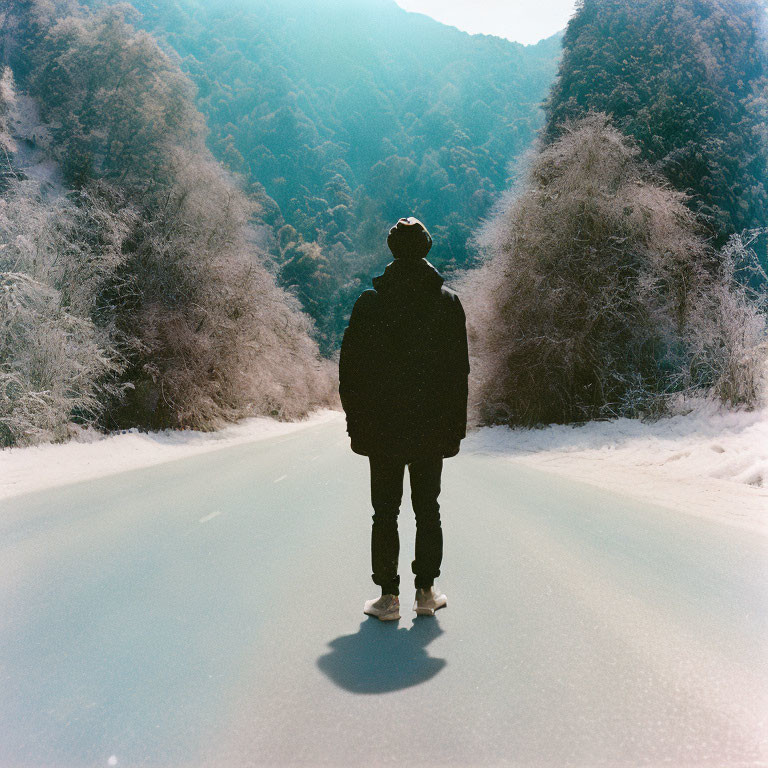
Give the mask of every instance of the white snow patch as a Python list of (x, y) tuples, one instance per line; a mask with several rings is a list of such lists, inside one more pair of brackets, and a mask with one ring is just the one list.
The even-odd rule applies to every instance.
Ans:
[(81, 430), (74, 439), (66, 443), (0, 450), (0, 499), (161, 463), (234, 445), (266, 439), (343, 418), (340, 412), (326, 409), (315, 412), (301, 422), (281, 422), (265, 417), (250, 418), (215, 432), (202, 432), (191, 430), (167, 430), (159, 432), (143, 432), (133, 429), (120, 434), (106, 436), (93, 430)]
[(710, 404), (699, 404), (693, 412), (653, 422), (624, 419), (573, 426), (554, 425), (540, 429), (527, 430), (502, 427), (483, 428), (471, 434), (465, 442), (465, 448), (477, 452), (503, 455), (512, 461), (560, 474), (665, 507), (712, 518), (768, 535), (768, 409), (753, 412), (729, 411)]

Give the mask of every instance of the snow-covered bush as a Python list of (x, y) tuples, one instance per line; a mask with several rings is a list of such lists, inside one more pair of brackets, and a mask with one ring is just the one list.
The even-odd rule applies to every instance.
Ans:
[(36, 183), (15, 183), (0, 201), (0, 446), (59, 439), (67, 435), (68, 424), (74, 419), (82, 423), (94, 423), (101, 415), (108, 399), (120, 393), (115, 378), (122, 368), (109, 327), (98, 327), (91, 316), (97, 290), (114, 267), (120, 227), (116, 221), (109, 222), (116, 240), (109, 248), (110, 235), (103, 227), (104, 222), (85, 221), (82, 210), (65, 197), (53, 202), (45, 199)]
[(115, 368), (114, 362), (108, 358), (98, 344), (98, 335), (89, 320), (68, 313), (61, 305), (60, 297), (54, 289), (33, 280), (24, 273), (0, 273), (0, 413), (0, 446), (58, 439), (66, 436), (68, 425), (74, 416), (85, 422), (94, 422), (103, 408), (98, 383)]
[(730, 237), (729, 241), (717, 254), (717, 264), (705, 297), (707, 311), (696, 313), (691, 317), (688, 340), (692, 356), (690, 376), (690, 387), (705, 391), (727, 405), (753, 407), (765, 399), (768, 369), (768, 337), (766, 333), (766, 316), (768, 279), (751, 244), (766, 231), (760, 230)]
[(126, 339), (130, 339), (128, 378), (136, 387), (114, 416), (122, 424), (208, 428), (244, 415), (269, 414), (288, 419), (304, 415), (312, 405), (330, 402), (332, 386), (329, 362), (319, 360), (316, 344), (310, 339), (311, 321), (300, 312), (294, 298), (276, 285), (273, 275), (264, 267), (260, 251), (250, 242), (248, 222), (253, 207), (216, 163), (178, 150), (173, 163), (174, 184), (163, 188), (164, 200), (151, 219), (143, 219), (133, 234), (134, 244), (124, 271), (136, 300), (118, 308), (117, 321)]
[(595, 113), (567, 126), (561, 138), (541, 151), (533, 160), (522, 187), (504, 200), (478, 240), (488, 259), (478, 271), (467, 276), (476, 420), (530, 425), (662, 411), (669, 393), (712, 388), (721, 399), (752, 405), (757, 395), (756, 364), (764, 331), (764, 318), (735, 283), (726, 258), (721, 266), (700, 235), (694, 216), (685, 205), (685, 197), (654, 177), (639, 163), (637, 148), (601, 114)]

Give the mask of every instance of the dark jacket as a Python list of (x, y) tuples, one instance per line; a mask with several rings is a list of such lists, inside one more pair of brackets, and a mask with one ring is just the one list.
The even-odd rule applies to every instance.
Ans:
[(407, 460), (427, 455), (455, 456), (466, 433), (468, 361), (465, 315), (457, 294), (443, 285), (443, 276), (425, 259), (396, 259), (388, 265), (382, 275), (373, 279), (374, 290), (365, 290), (356, 302), (342, 342), (339, 373), (341, 401), (347, 417), (347, 429), (353, 451), (361, 455), (383, 454)]

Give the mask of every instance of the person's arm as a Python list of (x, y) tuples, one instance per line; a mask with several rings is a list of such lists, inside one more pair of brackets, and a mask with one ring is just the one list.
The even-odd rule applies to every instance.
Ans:
[(456, 378), (455, 387), (455, 408), (453, 416), (455, 426), (459, 439), (463, 439), (466, 435), (468, 395), (468, 377), (470, 369), (466, 325), (466, 316), (458, 296), (455, 296), (454, 354), (454, 369)]
[(343, 408), (347, 417), (347, 432), (351, 431), (364, 415), (370, 404), (366, 402), (367, 383), (370, 372), (370, 362), (367, 355), (371, 347), (370, 305), (376, 294), (370, 290), (364, 292), (357, 300), (353, 308), (348, 326), (344, 333), (341, 347), (339, 363), (339, 392)]

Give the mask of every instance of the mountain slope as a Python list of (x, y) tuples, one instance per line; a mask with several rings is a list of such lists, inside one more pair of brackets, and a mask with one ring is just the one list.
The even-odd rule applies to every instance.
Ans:
[(768, 117), (768, 17), (766, 0), (678, 0), (674, 3), (655, 0), (586, 0), (571, 20), (565, 35), (562, 64), (548, 104), (546, 134), (554, 140), (566, 119), (578, 117), (591, 109), (609, 113), (619, 128), (637, 141), (643, 157), (676, 188), (690, 195), (689, 206), (701, 216), (719, 246), (735, 233), (764, 226), (768, 215), (768, 145), (765, 128)]
[(290, 0), (277, 4), (264, 1), (135, 0), (145, 25), (177, 51), (199, 90), (198, 104), (211, 125), (210, 147), (231, 169), (244, 175), (263, 207), (265, 243), (281, 266), (283, 283), (294, 285), (305, 307), (315, 316), (326, 351), (334, 347), (360, 283), (389, 260), (383, 237), (394, 219), (411, 213), (423, 219), (435, 236), (434, 263), (449, 270), (472, 262), (466, 240), (509, 180), (509, 163), (530, 145), (542, 121), (540, 106), (554, 77), (560, 48), (560, 36), (527, 47), (491, 36), (472, 36), (423, 16), (404, 11), (391, 0), (334, 0), (324, 4)]

